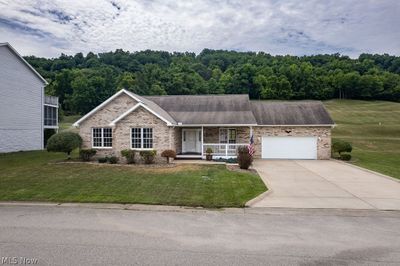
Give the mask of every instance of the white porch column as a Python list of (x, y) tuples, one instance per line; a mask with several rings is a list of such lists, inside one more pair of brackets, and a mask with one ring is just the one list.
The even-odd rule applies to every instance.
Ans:
[(204, 147), (204, 128), (202, 125), (201, 130), (201, 155), (203, 159)]
[[(253, 134), (253, 128), (254, 127), (250, 126), (250, 139)], [(254, 142), (254, 138), (253, 136), (253, 140)], [(250, 140), (249, 138), (249, 142), (250, 144)]]

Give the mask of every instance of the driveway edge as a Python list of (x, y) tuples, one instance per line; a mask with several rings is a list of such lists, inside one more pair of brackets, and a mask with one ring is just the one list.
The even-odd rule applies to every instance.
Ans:
[(260, 174), (253, 166), (252, 169), (256, 170), (258, 175), (265, 185), (267, 189), (268, 190), (264, 192), (254, 198), (250, 200), (245, 203), (245, 207), (251, 207), (255, 204), (262, 200), (271, 194), (273, 191), (268, 181), (261, 175)]
[(400, 179), (397, 179), (393, 177), (377, 172), (363, 167), (352, 164), (353, 163), (346, 162), (332, 158), (330, 160), (353, 167), (357, 169), (362, 170), (369, 173), (375, 174), (390, 180), (400, 183)]

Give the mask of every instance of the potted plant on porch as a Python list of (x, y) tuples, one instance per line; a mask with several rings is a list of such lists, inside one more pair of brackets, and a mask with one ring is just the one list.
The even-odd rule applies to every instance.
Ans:
[(213, 156), (212, 154), (213, 152), (212, 147), (211, 149), (210, 147), (206, 149), (206, 159), (207, 161), (211, 161)]

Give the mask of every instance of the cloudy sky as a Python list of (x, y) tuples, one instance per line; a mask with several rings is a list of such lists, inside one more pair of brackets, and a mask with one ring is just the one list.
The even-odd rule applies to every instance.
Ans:
[(21, 54), (53, 57), (63, 53), (67, 54), (110, 51), (120, 48), (131, 51), (149, 49), (173, 51), (192, 51), (198, 53), (204, 48), (244, 51), (263, 51), (273, 54), (290, 54), (297, 55), (327, 53), (340, 53), (354, 57), (364, 52), (400, 55), (400, 0), (257, 0), (223, 0), (219, 1), (197, 0), (92, 0), (0, 0), (0, 42), (10, 42)]

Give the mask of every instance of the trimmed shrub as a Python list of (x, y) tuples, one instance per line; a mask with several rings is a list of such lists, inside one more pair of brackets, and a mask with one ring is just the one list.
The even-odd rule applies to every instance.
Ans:
[(79, 152), (79, 154), (80, 158), (84, 161), (90, 161), (92, 157), (96, 154), (97, 151), (94, 149), (81, 149)]
[(345, 153), (344, 154), (340, 154), (340, 159), (344, 161), (350, 161), (352, 156), (350, 155), (352, 154)]
[(166, 158), (167, 159), (167, 163), (171, 162), (170, 161), (170, 157), (171, 158), (175, 159), (176, 157), (176, 152), (173, 150), (164, 150), (161, 154), (161, 156)]
[(108, 159), (108, 157), (100, 157), (99, 159), (98, 157), (98, 162), (101, 163), (107, 163)]
[(212, 148), (208, 147), (206, 150), (206, 154), (212, 154), (213, 152)]
[(348, 142), (340, 140), (333, 140), (332, 147), (332, 152), (334, 153), (338, 153), (340, 158), (341, 153), (344, 152), (350, 153), (352, 150), (352, 145)]
[(114, 164), (118, 163), (118, 159), (119, 161), (118, 157), (114, 156), (112, 156), (108, 158), (108, 160), (110, 164)]
[(132, 150), (131, 150), (126, 149), (121, 151), (121, 155), (126, 158), (128, 164), (134, 164), (135, 162), (135, 157), (136, 151)]
[(249, 150), (247, 146), (239, 146), (238, 149), (238, 154), (237, 158), (239, 166), (241, 169), (245, 169), (247, 170), (250, 166), (252, 164), (253, 158), (249, 153)]
[(67, 153), (68, 157), (69, 160), (70, 158), (70, 153), (75, 149), (80, 147), (82, 143), (82, 139), (79, 135), (79, 134), (71, 132), (63, 132), (52, 135), (47, 142), (47, 151), (52, 152), (62, 152)]
[(145, 151), (140, 151), (140, 155), (144, 161), (146, 165), (147, 164), (151, 164), (155, 162), (154, 161), (156, 154), (156, 150), (143, 150)]

